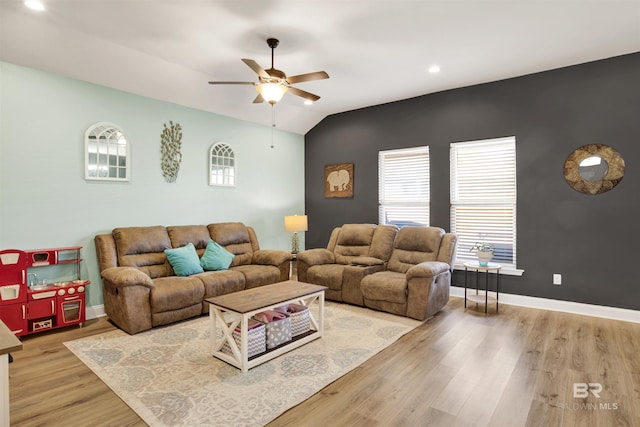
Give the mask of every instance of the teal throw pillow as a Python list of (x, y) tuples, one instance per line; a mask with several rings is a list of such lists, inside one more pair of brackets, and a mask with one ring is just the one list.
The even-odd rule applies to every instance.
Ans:
[(200, 264), (204, 269), (209, 271), (216, 270), (224, 270), (228, 269), (234, 259), (235, 255), (231, 253), (214, 241), (210, 240), (202, 257), (200, 260)]
[(200, 264), (198, 255), (194, 246), (192, 243), (189, 243), (183, 247), (172, 249), (167, 249), (164, 251), (171, 266), (177, 276), (188, 276), (193, 274), (202, 273), (204, 270)]

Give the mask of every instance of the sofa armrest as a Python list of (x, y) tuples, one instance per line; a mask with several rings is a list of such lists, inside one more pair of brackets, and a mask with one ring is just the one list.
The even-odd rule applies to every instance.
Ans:
[(428, 261), (416, 265), (410, 268), (406, 273), (407, 281), (409, 281), (413, 278), (432, 278), (445, 271), (449, 271), (450, 267), (447, 263), (443, 262), (438, 262)]
[(103, 280), (118, 287), (134, 286), (138, 285), (153, 288), (153, 281), (149, 276), (137, 269), (132, 267), (113, 267), (103, 270), (101, 273)]
[(333, 252), (323, 248), (317, 248), (315, 249), (309, 249), (297, 254), (297, 272), (298, 280), (305, 282), (307, 281), (307, 272), (309, 268), (315, 265), (330, 264), (334, 264), (336, 260)]
[(320, 248), (315, 249), (310, 249), (297, 254), (297, 260), (305, 263), (310, 266), (316, 265), (327, 264), (332, 264), (336, 262), (335, 258), (334, 253), (326, 249)]
[(142, 272), (132, 267), (111, 267), (102, 271), (103, 295), (105, 312), (111, 321), (130, 334), (134, 334), (152, 328), (150, 298), (150, 294), (153, 287), (152, 279)]
[(253, 253), (253, 263), (261, 265), (269, 265), (278, 266), (286, 262), (290, 261), (292, 257), (291, 253), (285, 251), (279, 250), (266, 250), (258, 250)]
[(406, 273), (407, 285), (407, 310), (406, 315), (414, 319), (423, 320), (430, 318), (443, 308), (449, 301), (451, 278), (451, 274), (448, 263), (435, 261), (437, 262), (424, 262), (410, 268)]

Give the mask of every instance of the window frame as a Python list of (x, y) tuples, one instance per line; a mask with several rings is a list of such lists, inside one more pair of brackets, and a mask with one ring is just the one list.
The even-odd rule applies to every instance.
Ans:
[[(416, 147), (378, 151), (378, 224), (393, 224), (401, 227), (405, 225), (430, 225), (430, 172), (430, 153), (429, 146)], [(406, 180), (412, 184), (419, 184), (413, 189), (400, 195), (392, 195), (388, 194), (391, 187), (399, 185), (401, 180), (397, 180), (388, 187), (386, 176), (391, 175), (401, 169), (397, 164), (393, 166), (391, 160), (395, 157), (396, 159), (403, 158), (397, 162), (403, 162), (402, 166), (416, 168), (423, 157), (426, 162), (426, 170), (420, 170)], [(387, 221), (390, 207), (400, 211), (404, 210), (408, 213), (414, 211), (416, 215), (413, 220), (404, 217), (394, 221)], [(396, 215), (404, 216), (399, 211)]]
[[(512, 257), (512, 262), (508, 262), (496, 256), (492, 261), (502, 265), (501, 274), (521, 275), (524, 271), (517, 268), (517, 163), (516, 159), (517, 145), (515, 136), (450, 143), (450, 230), (458, 236), (458, 243), (456, 249), (456, 269), (464, 270), (464, 262), (475, 260), (476, 256), (468, 250), (477, 242), (493, 243), (497, 250), (503, 249), (502, 257)], [(498, 172), (479, 178), (481, 170), (474, 165), (481, 164), (485, 167), (494, 159), (500, 168)], [(492, 193), (482, 197), (478, 196), (480, 188), (491, 188)], [(460, 162), (468, 162), (469, 166), (462, 173)], [(459, 214), (462, 209), (470, 212), (466, 217)], [(479, 224), (483, 221), (490, 222), (491, 226)], [(485, 232), (481, 227), (488, 227)], [(462, 230), (462, 222), (466, 229)], [(471, 182), (476, 179), (477, 183)]]

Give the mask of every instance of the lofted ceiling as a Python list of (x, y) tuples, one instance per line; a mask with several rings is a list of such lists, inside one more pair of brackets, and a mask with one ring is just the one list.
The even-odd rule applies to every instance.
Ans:
[[(273, 36), (281, 41), (275, 52), (275, 67), (290, 75), (325, 70), (331, 79), (295, 84), (299, 88), (322, 96), (314, 105), (304, 105), (301, 98), (288, 94), (273, 108), (277, 128), (303, 135), (328, 115), (468, 85), (483, 83), (640, 51), (640, 0), (441, 0), (43, 0), (46, 10), (39, 13), (26, 8), (20, 0), (0, 0), (0, 60), (38, 69), (153, 98), (269, 126), (273, 115), (269, 104), (252, 104), (257, 93), (253, 86), (208, 85), (209, 80), (257, 81), (257, 76), (240, 58), (253, 59), (264, 68), (270, 67), (271, 52), (265, 40)], [(426, 70), (436, 63), (442, 70), (435, 75)]]

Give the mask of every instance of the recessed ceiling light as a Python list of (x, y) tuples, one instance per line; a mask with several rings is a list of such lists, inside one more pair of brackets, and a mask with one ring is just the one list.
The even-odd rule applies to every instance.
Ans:
[(430, 74), (435, 74), (439, 72), (440, 72), (440, 67), (437, 65), (432, 65), (428, 70)]
[(307, 100), (304, 101), (304, 104), (307, 105), (312, 105), (313, 103), (313, 101), (307, 99)]
[(41, 1), (37, 0), (24, 0), (24, 5), (33, 10), (40, 11), (44, 11), (45, 9), (44, 5)]

